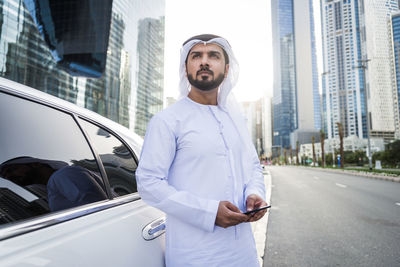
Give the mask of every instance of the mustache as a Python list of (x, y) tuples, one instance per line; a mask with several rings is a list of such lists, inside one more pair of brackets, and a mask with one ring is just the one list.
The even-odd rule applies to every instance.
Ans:
[(200, 70), (198, 70), (196, 74), (199, 75), (201, 71), (202, 72), (207, 72), (212, 75), (214, 75), (213, 71), (212, 71), (206, 66), (202, 67), (201, 66)]

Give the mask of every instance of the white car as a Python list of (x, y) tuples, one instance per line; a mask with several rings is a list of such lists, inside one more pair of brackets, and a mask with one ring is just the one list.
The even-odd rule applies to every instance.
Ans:
[(135, 172), (142, 143), (142, 139), (126, 128), (93, 112), (26, 86), (0, 78), (0, 266), (97, 266), (141, 266), (145, 267), (164, 266), (165, 230), (165, 214), (158, 210), (147, 205), (141, 200), (136, 188)]

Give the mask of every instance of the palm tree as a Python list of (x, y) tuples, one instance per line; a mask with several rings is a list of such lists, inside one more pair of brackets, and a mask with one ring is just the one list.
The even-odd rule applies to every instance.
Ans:
[(281, 149), (278, 149), (277, 156), (277, 161), (278, 165), (281, 165)]
[(288, 149), (284, 148), (284, 160), (286, 166), (287, 164), (287, 150)]
[(289, 145), (290, 160), (290, 162), (291, 166), (293, 163), (293, 152), (292, 147), (293, 146)]
[(323, 167), (325, 167), (325, 152), (324, 148), (325, 132), (322, 130), (320, 130), (320, 134), (321, 148), (321, 158), (322, 156), (321, 165)]
[(312, 146), (313, 160), (313, 166), (315, 167), (316, 158), (315, 149), (315, 138), (316, 137), (312, 136)]
[(297, 141), (296, 144), (296, 165), (299, 165), (299, 141)]

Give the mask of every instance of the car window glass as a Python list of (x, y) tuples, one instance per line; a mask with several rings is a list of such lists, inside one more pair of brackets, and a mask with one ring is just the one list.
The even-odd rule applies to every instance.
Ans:
[(116, 137), (104, 129), (84, 120), (79, 119), (82, 126), (86, 131), (95, 149), (99, 155), (104, 166), (110, 184), (111, 190), (114, 196), (120, 196), (137, 192), (135, 173), (137, 165), (132, 155), (126, 146)]
[(52, 212), (74, 207), (106, 199), (107, 197), (97, 164), (88, 144), (82, 132), (71, 115), (49, 107), (11, 95), (0, 93), (0, 125), (1, 129), (0, 146), (0, 224), (13, 222)]

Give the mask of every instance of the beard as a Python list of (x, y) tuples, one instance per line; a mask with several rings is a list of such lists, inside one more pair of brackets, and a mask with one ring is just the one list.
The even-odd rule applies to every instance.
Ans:
[(222, 73), (215, 78), (214, 79), (214, 74), (210, 71), (212, 74), (213, 79), (211, 80), (204, 80), (194, 79), (193, 76), (194, 75), (188, 74), (188, 79), (190, 84), (196, 88), (203, 91), (209, 91), (219, 87), (220, 85), (223, 81), (225, 77), (225, 73)]

